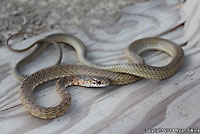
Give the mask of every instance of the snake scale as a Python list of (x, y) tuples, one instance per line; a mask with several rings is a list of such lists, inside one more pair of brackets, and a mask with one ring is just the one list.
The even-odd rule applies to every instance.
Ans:
[[(183, 62), (184, 57), (184, 53), (181, 47), (171, 41), (164, 39), (156, 37), (145, 38), (137, 40), (130, 44), (126, 50), (126, 55), (128, 59), (132, 61), (132, 63), (128, 63), (111, 65), (102, 65), (93, 63), (88, 60), (86, 55), (87, 49), (83, 42), (74, 36), (62, 33), (58, 33), (49, 35), (42, 39), (36, 42), (26, 49), (30, 48), (36, 44), (39, 46), (29, 55), (23, 59), (18, 62), (15, 67), (15, 73), (18, 79), (23, 80), (19, 92), (21, 101), (30, 113), (37, 117), (44, 119), (52, 119), (60, 116), (64, 114), (69, 108), (71, 101), (70, 94), (66, 91), (66, 87), (72, 86), (97, 87), (104, 87), (110, 85), (121, 85), (131, 83), (136, 81), (142, 78), (163, 80), (167, 78), (174, 74), (181, 66)], [(59, 53), (59, 58), (55, 66), (45, 68), (39, 71), (28, 76), (24, 75), (20, 72), (20, 68), (25, 64), (30, 61), (44, 50), (48, 45), (41, 45), (40, 42), (45, 42), (52, 43), (58, 47)], [(48, 81), (57, 80), (56, 89), (61, 98), (60, 102), (54, 106), (48, 107), (44, 107), (38, 104), (33, 96), (33, 92), (36, 87), (41, 84)], [(143, 52), (150, 50), (157, 50), (162, 51), (166, 53), (171, 56), (171, 60), (166, 66), (158, 67), (147, 65), (144, 61), (139, 55)], [(60, 47), (56, 43), (63, 43), (72, 46), (75, 50), (77, 54), (78, 59), (82, 65), (67, 65), (59, 64), (61, 60), (62, 56)], [(13, 49), (9, 46), (8, 47), (13, 51), (18, 51)], [(27, 50), (25, 49), (20, 51)]]

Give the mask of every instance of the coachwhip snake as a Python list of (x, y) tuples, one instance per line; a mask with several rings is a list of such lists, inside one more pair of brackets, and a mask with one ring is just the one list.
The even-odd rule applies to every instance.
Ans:
[[(58, 33), (47, 36), (43, 39), (37, 41), (28, 48), (30, 48), (36, 44), (39, 44), (35, 51), (23, 59), (18, 62), (15, 67), (15, 73), (18, 79), (23, 80), (19, 91), (21, 100), (24, 105), (30, 113), (37, 117), (45, 119), (50, 119), (58, 117), (64, 114), (69, 108), (71, 102), (71, 98), (69, 93), (65, 89), (66, 87), (76, 85), (88, 87), (102, 87), (110, 85), (121, 85), (131, 83), (140, 79), (140, 78), (157, 79), (159, 80), (167, 78), (174, 74), (181, 66), (183, 62), (184, 57), (184, 53), (181, 47), (172, 42), (168, 40), (155, 37), (149, 38), (144, 38), (136, 41), (130, 44), (126, 51), (127, 58), (134, 63), (129, 63), (110, 65), (101, 65), (90, 62), (87, 58), (86, 53), (86, 48), (83, 42), (74, 36), (62, 33)], [(71, 46), (76, 50), (77, 56), (79, 60), (83, 65), (63, 65), (61, 64), (46, 68), (39, 71), (28, 76), (23, 75), (19, 70), (23, 65), (30, 61), (45, 49), (48, 45), (40, 45), (41, 42), (47, 42), (52, 43), (57, 46), (60, 54), (57, 63), (59, 63), (62, 57), (61, 50), (57, 43), (62, 43), (67, 44)], [(39, 85), (45, 82), (51, 81), (59, 79), (56, 84), (56, 90), (61, 97), (61, 101), (57, 105), (49, 107), (44, 107), (38, 104), (33, 96), (33, 90)], [(158, 50), (162, 51), (166, 53), (172, 57), (170, 62), (166, 65), (161, 67), (150, 66), (145, 64), (143, 59), (138, 55), (141, 53), (148, 50)], [(10, 47), (7, 42), (8, 47), (13, 51), (16, 51)]]

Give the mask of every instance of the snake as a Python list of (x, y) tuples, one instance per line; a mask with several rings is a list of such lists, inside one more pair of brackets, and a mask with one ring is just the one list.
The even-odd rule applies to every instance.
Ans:
[[(26, 49), (22, 50), (18, 50), (18, 52), (24, 51), (32, 47), (37, 44), (38, 47), (29, 55), (18, 62), (15, 67), (15, 74), (18, 79), (22, 81), (19, 91), (19, 95), (22, 103), (30, 113), (36, 117), (43, 119), (52, 119), (61, 116), (68, 111), (71, 104), (71, 98), (70, 94), (66, 89), (70, 86), (97, 87), (103, 87), (111, 85), (123, 85), (135, 82), (142, 78), (151, 79), (162, 80), (167, 78), (171, 76), (176, 73), (183, 63), (184, 59), (184, 51), (180, 46), (173, 42), (169, 40), (157, 37), (150, 37), (139, 39), (133, 42), (126, 48), (125, 52), (127, 57), (131, 62), (127, 63), (110, 65), (103, 65), (91, 62), (87, 57), (87, 49), (84, 43), (78, 38), (72, 35), (64, 33), (58, 33), (54, 34), (50, 34), (39, 40), (34, 42), (31, 46)], [(42, 69), (32, 74), (28, 75), (24, 75), (20, 70), (22, 66), (29, 62), (38, 55), (48, 46), (45, 42), (51, 43), (57, 47), (59, 51), (59, 57), (55, 65)], [(49, 107), (44, 107), (37, 103), (33, 95), (33, 92), (36, 87), (46, 82), (52, 81), (57, 79), (56, 86), (56, 90), (60, 97), (61, 97), (61, 101), (54, 105)], [(166, 65), (159, 67), (146, 64), (140, 54), (145, 51), (149, 51), (150, 50), (158, 50), (167, 53), (171, 58), (170, 62)], [(57, 43), (61, 43), (72, 46), (75, 50), (79, 61), (82, 65), (76, 65), (60, 64), (62, 57), (62, 53), (61, 49)], [(16, 51), (7, 44), (8, 48), (14, 51)]]

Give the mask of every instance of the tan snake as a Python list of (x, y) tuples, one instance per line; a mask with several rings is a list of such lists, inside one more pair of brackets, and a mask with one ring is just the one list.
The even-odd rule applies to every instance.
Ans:
[[(28, 76), (23, 75), (19, 70), (23, 65), (30, 61), (35, 57), (48, 46), (46, 45), (38, 45), (38, 47), (35, 51), (25, 58), (21, 60), (16, 64), (15, 69), (15, 73), (18, 79), (23, 80), (19, 91), (21, 100), (24, 105), (30, 113), (37, 117), (45, 119), (50, 119), (58, 117), (64, 114), (69, 108), (71, 102), (71, 98), (69, 93), (65, 89), (66, 87), (76, 85), (88, 87), (102, 87), (110, 85), (119, 85), (131, 83), (140, 79), (140, 78), (157, 79), (159, 80), (167, 78), (174, 74), (181, 66), (183, 62), (184, 57), (184, 53), (181, 47), (172, 42), (168, 40), (155, 37), (149, 38), (144, 38), (136, 41), (130, 44), (126, 51), (126, 54), (129, 60), (133, 61), (135, 63), (130, 63), (110, 65), (101, 65), (90, 62), (87, 58), (86, 53), (86, 48), (83, 42), (77, 38), (71, 35), (60, 33), (58, 34), (53, 34), (46, 37), (45, 38), (34, 43), (31, 47), (38, 43), (39, 44), (42, 42), (48, 42), (52, 43), (57, 46), (56, 42), (57, 43), (64, 43), (69, 45), (73, 47), (76, 51), (79, 61), (84, 65), (57, 65), (43, 69), (39, 71)], [(61, 97), (61, 101), (57, 105), (50, 107), (44, 107), (38, 104), (33, 96), (33, 91), (39, 84), (58, 79), (59, 79), (56, 84), (56, 90)], [(156, 67), (145, 64), (143, 59), (138, 55), (141, 53), (148, 50), (158, 50), (162, 51), (166, 53), (172, 57), (170, 63), (162, 67)], [(61, 58), (61, 54), (59, 59), (57, 63), (59, 63)], [(14, 50), (9, 45), (8, 47), (12, 50)], [(61, 52), (60, 47), (58, 46), (60, 54)]]

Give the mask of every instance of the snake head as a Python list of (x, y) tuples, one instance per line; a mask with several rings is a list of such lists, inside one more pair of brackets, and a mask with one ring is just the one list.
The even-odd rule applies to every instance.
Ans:
[(79, 86), (90, 87), (104, 87), (109, 85), (110, 83), (110, 82), (107, 78), (103, 77), (89, 76), (83, 76), (78, 80), (79, 82), (78, 81), (79, 85), (78, 83)]

